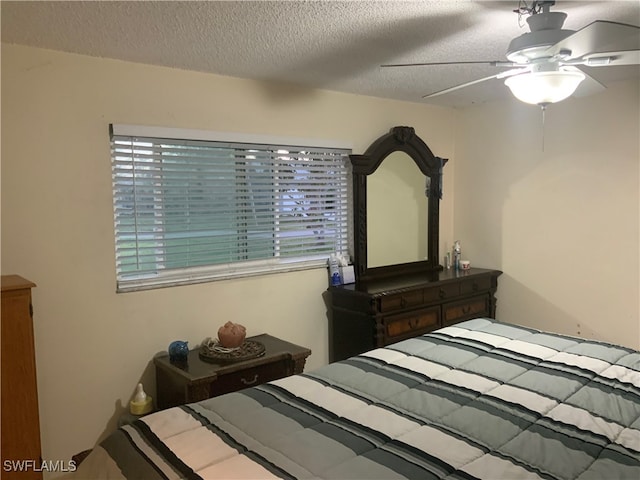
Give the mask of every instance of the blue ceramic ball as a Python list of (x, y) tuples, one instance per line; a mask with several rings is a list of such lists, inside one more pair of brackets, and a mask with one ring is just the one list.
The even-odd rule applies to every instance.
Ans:
[(168, 349), (170, 360), (170, 362), (185, 362), (187, 359), (189, 351), (188, 342), (184, 341), (174, 341), (169, 345)]

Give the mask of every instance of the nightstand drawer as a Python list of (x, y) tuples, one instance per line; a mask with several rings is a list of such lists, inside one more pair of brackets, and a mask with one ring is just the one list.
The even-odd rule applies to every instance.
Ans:
[(417, 311), (411, 313), (392, 316), (384, 319), (385, 331), (386, 337), (389, 342), (394, 342), (406, 338), (426, 333), (439, 327), (440, 310), (439, 306), (434, 308)]
[(380, 300), (380, 312), (386, 312), (400, 310), (423, 304), (423, 294), (422, 289), (384, 296)]
[(447, 326), (465, 320), (481, 316), (489, 316), (489, 298), (488, 294), (483, 296), (473, 297), (464, 301), (450, 303), (443, 305), (443, 326)]
[(211, 388), (210, 397), (216, 396), (254, 386), (284, 377), (292, 374), (290, 363), (286, 358), (279, 361), (237, 371), (219, 376), (216, 381), (211, 384)]

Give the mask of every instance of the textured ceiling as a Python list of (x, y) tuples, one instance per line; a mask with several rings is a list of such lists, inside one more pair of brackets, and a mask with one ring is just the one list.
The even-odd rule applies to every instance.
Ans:
[[(268, 81), (285, 82), (303, 87), (318, 88), (395, 99), (460, 107), (502, 98), (511, 94), (499, 79), (424, 101), (422, 96), (451, 86), (498, 73), (489, 66), (439, 66), (383, 69), (378, 66), (386, 63), (480, 60), (502, 60), (510, 39), (529, 31), (513, 12), (519, 1), (448, 1), (282, 1), (118, 2), (106, 1), (18, 2), (4, 1), (0, 3), (2, 41), (90, 55)], [(640, 2), (630, 1), (558, 1), (553, 10), (569, 13), (564, 28), (576, 30), (598, 19), (640, 24)], [(632, 76), (640, 77), (640, 67), (591, 68), (588, 73), (605, 84)]]

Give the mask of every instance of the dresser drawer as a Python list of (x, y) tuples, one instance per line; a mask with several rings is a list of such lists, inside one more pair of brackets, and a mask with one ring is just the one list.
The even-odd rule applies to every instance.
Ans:
[(387, 317), (383, 320), (386, 338), (390, 343), (406, 338), (413, 337), (433, 330), (439, 327), (440, 309), (438, 306), (430, 309), (421, 310), (405, 314), (401, 314)]
[(429, 302), (442, 301), (448, 299), (455, 299), (460, 293), (460, 288), (458, 283), (452, 283), (450, 284), (446, 284), (436, 287), (425, 289), (423, 296), (425, 302)]
[(463, 295), (478, 293), (490, 290), (491, 288), (492, 281), (490, 277), (486, 277), (482, 278), (465, 280), (460, 283), (460, 293)]
[(485, 295), (474, 297), (462, 301), (448, 303), (443, 305), (443, 326), (447, 326), (465, 320), (481, 316), (490, 316), (490, 300), (489, 295)]
[(421, 305), (423, 302), (423, 293), (422, 288), (401, 293), (386, 295), (380, 298), (380, 312), (389, 312), (417, 306)]
[(215, 381), (211, 383), (211, 389), (210, 396), (212, 397), (254, 386), (284, 377), (292, 374), (290, 362), (288, 359), (282, 359), (278, 361), (226, 374), (219, 376)]

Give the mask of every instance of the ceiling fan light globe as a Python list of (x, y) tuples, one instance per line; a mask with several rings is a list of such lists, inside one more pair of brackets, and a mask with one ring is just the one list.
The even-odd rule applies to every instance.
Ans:
[(505, 84), (516, 98), (523, 102), (536, 105), (544, 105), (559, 102), (567, 98), (573, 94), (581, 82), (585, 79), (585, 75), (578, 71), (546, 71), (526, 73), (509, 77), (505, 80)]

